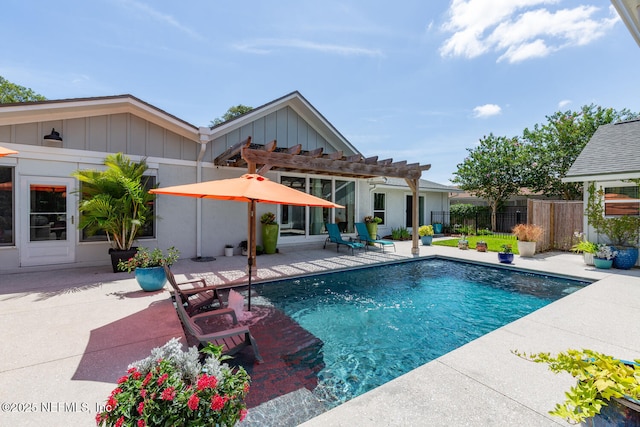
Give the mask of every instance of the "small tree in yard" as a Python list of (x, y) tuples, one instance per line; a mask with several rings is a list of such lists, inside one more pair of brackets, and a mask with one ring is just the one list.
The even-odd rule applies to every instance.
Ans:
[(498, 206), (510, 197), (519, 194), (521, 183), (521, 166), (523, 162), (523, 149), (516, 136), (512, 138), (491, 135), (481, 138), (479, 146), (473, 149), (467, 149), (469, 155), (463, 162), (457, 165), (458, 169), (452, 182), (459, 184), (460, 188), (476, 196), (487, 200), (491, 209), (491, 230), (496, 231), (496, 215)]

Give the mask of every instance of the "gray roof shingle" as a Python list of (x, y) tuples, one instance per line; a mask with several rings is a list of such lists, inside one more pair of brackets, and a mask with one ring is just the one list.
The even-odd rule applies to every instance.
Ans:
[(640, 119), (627, 121), (604, 125), (599, 127), (566, 174), (566, 178), (584, 176), (640, 172)]

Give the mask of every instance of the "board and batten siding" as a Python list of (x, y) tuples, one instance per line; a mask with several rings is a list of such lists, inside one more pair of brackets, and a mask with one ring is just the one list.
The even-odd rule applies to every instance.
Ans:
[[(0, 141), (36, 146), (54, 146), (58, 148), (92, 151), (96, 152), (113, 153), (122, 152), (129, 155), (133, 155), (195, 161), (199, 151), (198, 143), (129, 113), (114, 114), (51, 121), (0, 126)], [(61, 135), (64, 140), (60, 143), (45, 142), (43, 137), (51, 132), (52, 127), (56, 129)]]
[[(321, 135), (290, 107), (285, 107), (262, 117), (257, 119), (239, 128), (226, 133), (212, 141), (212, 147), (205, 156), (205, 160), (212, 162), (218, 156), (230, 147), (251, 137), (252, 143), (263, 145), (276, 139), (278, 148), (289, 148), (298, 144), (302, 144), (302, 150), (313, 150), (322, 147), (325, 153), (335, 152), (334, 146)], [(355, 154), (344, 152), (345, 155)]]

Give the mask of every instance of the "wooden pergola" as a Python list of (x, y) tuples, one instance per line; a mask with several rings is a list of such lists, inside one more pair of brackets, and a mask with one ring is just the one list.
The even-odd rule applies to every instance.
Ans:
[[(391, 159), (379, 160), (377, 156), (365, 158), (359, 154), (345, 157), (342, 151), (324, 153), (322, 148), (303, 152), (301, 144), (288, 148), (278, 148), (276, 139), (264, 145), (252, 144), (250, 136), (246, 139), (234, 145), (214, 159), (214, 164), (221, 166), (246, 167), (249, 173), (257, 173), (262, 175), (271, 170), (359, 178), (391, 177), (405, 179), (413, 194), (412, 216), (413, 236), (412, 254), (419, 255), (418, 240), (418, 199), (419, 182), (422, 172), (430, 169), (431, 165), (409, 164), (405, 161), (395, 162)], [(249, 221), (251, 227), (255, 227), (255, 221)], [(255, 258), (255, 253), (250, 255)]]

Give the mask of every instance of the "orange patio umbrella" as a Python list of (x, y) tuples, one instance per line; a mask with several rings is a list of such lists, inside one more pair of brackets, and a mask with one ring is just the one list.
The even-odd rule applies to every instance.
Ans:
[(18, 151), (13, 150), (0, 146), (0, 157), (11, 155), (18, 154)]
[(251, 288), (253, 259), (256, 245), (255, 239), (256, 203), (261, 203), (331, 208), (342, 208), (345, 207), (272, 181), (267, 178), (257, 174), (245, 174), (237, 178), (217, 180), (162, 188), (152, 189), (149, 193), (202, 198), (237, 201), (250, 203), (248, 254), (248, 286), (249, 290), (248, 303), (248, 309), (251, 310)]

